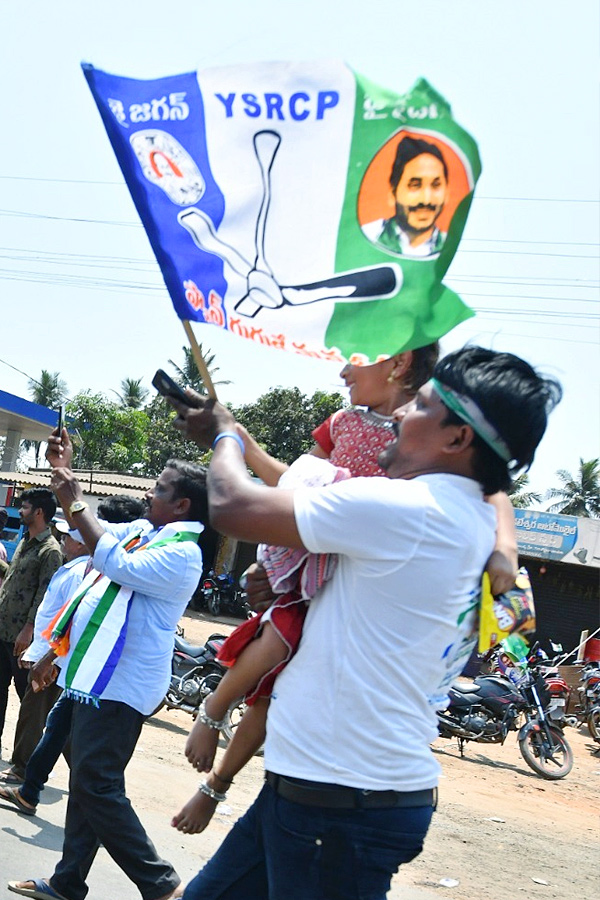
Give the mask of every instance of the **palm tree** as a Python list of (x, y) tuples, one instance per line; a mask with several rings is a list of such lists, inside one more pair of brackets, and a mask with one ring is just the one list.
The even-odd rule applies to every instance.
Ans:
[(556, 474), (562, 483), (562, 488), (551, 488), (547, 493), (547, 498), (555, 498), (559, 501), (549, 506), (549, 511), (581, 517), (600, 517), (600, 457), (585, 462), (581, 457), (579, 463), (579, 469), (575, 476), (566, 470), (558, 470)]
[(60, 377), (58, 372), (52, 373), (46, 370), (42, 369), (39, 380), (31, 378), (28, 381), (28, 390), (33, 401), (38, 404), (51, 408), (56, 409), (63, 403), (66, 398), (67, 392), (67, 385)]
[(148, 396), (149, 392), (142, 384), (142, 379), (124, 378), (120, 383), (121, 392), (113, 391), (117, 396), (122, 406), (133, 409), (140, 409), (144, 404)]
[(529, 477), (527, 473), (523, 472), (514, 479), (512, 486), (507, 493), (514, 508), (528, 508), (542, 500), (542, 495), (537, 492), (523, 490), (529, 484)]
[[(200, 393), (206, 393), (202, 377), (199, 372), (190, 347), (183, 346), (184, 360), (181, 367), (172, 360), (168, 361), (176, 371), (176, 379), (183, 387), (188, 386)], [(209, 348), (205, 352), (200, 342), (199, 347), (201, 354), (214, 385), (226, 385), (232, 382), (228, 380), (215, 380), (214, 375), (219, 371), (219, 367), (214, 365), (215, 356)]]
[[(67, 385), (65, 381), (60, 378), (60, 374), (57, 372), (52, 373), (47, 370), (42, 369), (39, 380), (31, 378), (28, 381), (28, 389), (32, 400), (36, 403), (49, 408), (56, 409), (65, 401), (67, 394)], [(23, 447), (28, 450), (33, 447), (35, 451), (35, 462), (36, 468), (38, 467), (41, 442), (37, 441), (23, 441)]]

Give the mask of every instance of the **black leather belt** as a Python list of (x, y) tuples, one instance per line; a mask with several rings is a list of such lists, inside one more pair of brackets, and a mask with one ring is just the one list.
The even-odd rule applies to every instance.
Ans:
[(332, 784), (324, 784), (275, 774), (267, 771), (264, 778), (278, 795), (289, 801), (308, 806), (335, 809), (369, 809), (429, 807), (437, 808), (437, 788), (406, 792), (400, 792), (392, 790), (382, 791), (372, 791)]

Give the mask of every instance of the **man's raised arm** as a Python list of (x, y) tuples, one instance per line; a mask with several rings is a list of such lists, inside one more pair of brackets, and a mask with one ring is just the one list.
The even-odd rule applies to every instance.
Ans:
[(58, 499), (71, 528), (78, 529), (89, 551), (93, 554), (100, 537), (104, 534), (105, 530), (91, 511), (84, 499), (83, 491), (70, 467), (72, 459), (72, 445), (66, 429), (64, 427), (60, 436), (53, 433), (49, 436), (46, 457), (53, 470), (50, 486)]
[(208, 474), (209, 507), (211, 524), (219, 532), (245, 541), (257, 541), (295, 548), (304, 548), (296, 526), (293, 503), (293, 492), (255, 484), (248, 475), (244, 461), (244, 444), (237, 431), (234, 417), (225, 407), (188, 389), (187, 393), (195, 404), (193, 408), (168, 398), (178, 414), (174, 424), (185, 436), (203, 448), (213, 448), (213, 455)]

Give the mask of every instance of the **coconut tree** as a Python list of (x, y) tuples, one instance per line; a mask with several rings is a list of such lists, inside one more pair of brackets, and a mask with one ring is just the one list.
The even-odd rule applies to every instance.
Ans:
[(61, 378), (58, 372), (52, 373), (42, 368), (40, 377), (38, 380), (31, 378), (28, 381), (28, 388), (31, 398), (36, 403), (51, 408), (58, 408), (64, 401), (67, 394), (67, 385)]
[[(28, 389), (32, 400), (36, 403), (49, 408), (56, 409), (65, 401), (67, 394), (67, 385), (58, 372), (51, 373), (43, 368), (39, 379), (29, 378), (28, 383)], [(35, 464), (38, 468), (41, 442), (37, 441), (23, 441), (24, 449), (34, 448), (35, 456)]]
[[(191, 348), (184, 346), (183, 349), (184, 358), (182, 366), (180, 366), (172, 360), (168, 360), (175, 371), (176, 380), (183, 386), (188, 386), (200, 393), (206, 393), (204, 383), (193, 356)], [(216, 380), (214, 376), (218, 373), (219, 367), (214, 364), (215, 360), (215, 356), (210, 349), (203, 351), (203, 346), (200, 342), (199, 347), (201, 355), (204, 361), (212, 381), (214, 385), (226, 385), (232, 382), (228, 380)]]
[(149, 392), (142, 384), (142, 379), (124, 378), (120, 383), (120, 392), (113, 391), (117, 396), (122, 406), (132, 409), (140, 409), (144, 404), (148, 396)]
[(527, 473), (523, 472), (514, 479), (512, 486), (508, 492), (512, 505), (516, 508), (528, 508), (542, 500), (542, 495), (537, 492), (524, 490), (529, 483), (529, 477)]
[(560, 488), (551, 488), (547, 493), (547, 498), (558, 500), (549, 507), (549, 511), (581, 517), (600, 517), (600, 458), (585, 461), (580, 457), (578, 472), (574, 475), (564, 469), (558, 470), (556, 474), (562, 485)]

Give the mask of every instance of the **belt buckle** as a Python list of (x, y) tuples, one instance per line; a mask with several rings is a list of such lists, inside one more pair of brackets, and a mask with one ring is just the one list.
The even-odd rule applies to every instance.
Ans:
[(370, 797), (374, 794), (374, 791), (370, 789), (359, 789), (355, 795), (357, 808), (368, 808), (368, 801)]

